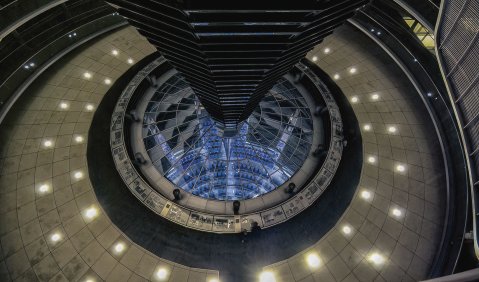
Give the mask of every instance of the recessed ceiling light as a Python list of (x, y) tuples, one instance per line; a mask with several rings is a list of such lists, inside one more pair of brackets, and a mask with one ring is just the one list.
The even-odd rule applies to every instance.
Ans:
[(259, 278), (260, 282), (276, 282), (275, 274), (270, 271), (264, 271), (260, 274)]
[(362, 198), (367, 200), (371, 198), (371, 192), (366, 190), (365, 190), (361, 192), (361, 196)]
[(59, 104), (61, 105), (59, 105), (61, 109), (68, 109), (69, 105), (67, 104), (69, 103), (63, 102), (61, 103)]
[(314, 268), (318, 268), (320, 266), (321, 262), (321, 261), (318, 255), (314, 253), (308, 254), (306, 259), (309, 266), (309, 267)]
[(116, 253), (120, 253), (124, 251), (125, 247), (126, 246), (122, 243), (117, 243), (114, 247), (114, 249)]
[(92, 77), (92, 74), (88, 72), (86, 72), (83, 74), (84, 78), (89, 79)]
[(87, 104), (85, 107), (86, 110), (88, 111), (92, 111), (94, 108), (95, 107), (91, 104)]
[(432, 97), (434, 95), (430, 92), (428, 92), (427, 95), (428, 97)]
[(47, 184), (43, 184), (39, 186), (39, 192), (44, 193), (48, 191), (49, 189), (49, 185)]
[(161, 281), (163, 281), (167, 279), (168, 273), (167, 269), (163, 268), (160, 268), (156, 273), (156, 277)]
[(127, 63), (129, 64), (133, 64), (134, 62), (135, 61), (131, 58), (128, 58)]
[(331, 48), (325, 48), (324, 51), (325, 54), (329, 54), (331, 50), (329, 49)]
[(104, 80), (104, 82), (106, 85), (110, 85), (111, 83), (111, 79), (107, 78)]
[(359, 98), (357, 96), (353, 96), (351, 99), (351, 102), (354, 103), (358, 103), (359, 102)]
[(375, 101), (379, 99), (379, 95), (377, 94), (373, 94), (372, 96), (371, 94), (371, 99)]
[(397, 218), (401, 217), (402, 216), (402, 212), (401, 210), (397, 208), (393, 208), (392, 211), (392, 215), (396, 217)]
[(98, 212), (96, 208), (92, 207), (88, 209), (87, 209), (85, 213), (85, 216), (90, 219), (94, 218), (97, 214)]
[(384, 263), (385, 260), (383, 256), (378, 253), (372, 253), (368, 258), (368, 260), (372, 263), (376, 265), (380, 265)]
[(80, 143), (84, 141), (84, 140), (83, 136), (78, 135), (78, 136), (75, 137), (75, 142)]
[(350, 68), (349, 72), (352, 74), (356, 73), (357, 71), (358, 70), (354, 67)]
[(31, 64), (30, 62), (30, 67), (34, 67), (35, 65), (36, 64), (32, 62)]
[(399, 172), (404, 172), (406, 168), (405, 167), (404, 165), (400, 164), (396, 166), (396, 170)]
[(215, 278), (211, 278), (213, 279), (208, 280), (208, 282), (221, 282), (217, 279)]
[(340, 77), (340, 75), (338, 74), (336, 74), (332, 77), (336, 80), (338, 80)]
[(352, 228), (350, 226), (346, 225), (344, 227), (343, 225), (342, 232), (346, 235), (347, 235), (351, 234), (352, 230)]
[(375, 163), (376, 162), (376, 158), (374, 156), (370, 156), (369, 158), (368, 156), (368, 162), (371, 163)]
[(55, 233), (50, 237), (51, 239), (51, 241), (56, 242), (60, 240), (61, 238), (60, 234), (56, 233)]
[(394, 126), (389, 126), (388, 128), (388, 132), (391, 133), (395, 133), (397, 130), (398, 129)]
[(80, 171), (74, 173), (74, 177), (75, 179), (79, 179), (83, 177), (83, 173)]
[(111, 55), (117, 56), (119, 53), (119, 51), (115, 49), (114, 50), (113, 49), (111, 53), (113, 54)]
[(313, 62), (315, 62), (319, 59), (318, 58), (317, 56), (313, 56), (312, 59)]
[(46, 146), (47, 148), (53, 146), (53, 142), (50, 140), (45, 140), (43, 144), (45, 148)]
[(25, 69), (29, 69), (30, 67), (27, 65), (24, 66)]
[(366, 131), (370, 131), (372, 127), (370, 124), (365, 124), (363, 127), (364, 130)]

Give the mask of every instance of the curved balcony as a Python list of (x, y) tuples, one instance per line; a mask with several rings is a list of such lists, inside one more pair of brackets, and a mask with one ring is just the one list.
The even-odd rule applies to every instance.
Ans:
[[(47, 67), (69, 51), (89, 40), (105, 32), (126, 24), (123, 18), (114, 13), (111, 7), (104, 3), (94, 0), (80, 0), (76, 1), (70, 1), (66, 4), (58, 6), (50, 7), (51, 1), (39, 1), (35, 3), (43, 2), (51, 8), (25, 22), (15, 30), (2, 39), (0, 47), (0, 121), (4, 118), (5, 114), (17, 98), (15, 93), (19, 93), (29, 85), (29, 79), (38, 76), (43, 68)], [(27, 6), (22, 10), (26, 12), (28, 7), (37, 9), (37, 5)], [(11, 15), (21, 16), (21, 13)], [(6, 6), (2, 11), (11, 6)]]
[(437, 277), (453, 273), (460, 255), (468, 216), (468, 173), (461, 138), (460, 130), (454, 115), (454, 110), (449, 99), (446, 88), (440, 73), (436, 58), (418, 39), (416, 35), (404, 21), (404, 16), (408, 11), (400, 11), (398, 6), (394, 9), (384, 9), (385, 4), (390, 7), (393, 3), (387, 1), (374, 1), (372, 5), (356, 16), (351, 22), (365, 33), (384, 49), (394, 59), (407, 75), (416, 88), (434, 121), (434, 126), (441, 142), (442, 152), (448, 180), (448, 199), (446, 204), (447, 214), (444, 226), (441, 248), (431, 269), (430, 277)]

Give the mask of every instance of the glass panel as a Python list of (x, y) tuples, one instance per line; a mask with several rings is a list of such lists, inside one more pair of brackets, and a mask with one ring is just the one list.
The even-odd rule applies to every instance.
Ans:
[(266, 96), (255, 110), (251, 117), (241, 124), (237, 135), (227, 138), (222, 136), (221, 126), (217, 125), (203, 108), (191, 89), (179, 75), (175, 75), (166, 82), (153, 96), (148, 106), (143, 121), (143, 137), (148, 153), (156, 168), (168, 179), (183, 190), (204, 198), (222, 200), (233, 200), (254, 198), (273, 190), (290, 179), (307, 157), (311, 146), (313, 124), (310, 112), (305, 101), (293, 85), (283, 78)]

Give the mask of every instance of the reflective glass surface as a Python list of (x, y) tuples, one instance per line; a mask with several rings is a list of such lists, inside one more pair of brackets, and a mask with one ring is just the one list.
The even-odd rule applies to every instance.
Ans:
[(254, 198), (273, 190), (288, 180), (294, 173), (300, 169), (310, 150), (312, 139), (313, 124), (310, 111), (305, 100), (294, 86), (287, 80), (281, 79), (259, 104), (251, 116), (239, 126), (238, 133), (232, 137), (223, 137), (222, 128), (212, 119), (201, 105), (191, 89), (181, 76), (174, 75), (156, 91), (148, 105), (143, 120), (143, 136), (144, 144), (151, 160), (159, 172), (180, 188), (190, 193), (204, 198), (220, 200), (237, 200)]

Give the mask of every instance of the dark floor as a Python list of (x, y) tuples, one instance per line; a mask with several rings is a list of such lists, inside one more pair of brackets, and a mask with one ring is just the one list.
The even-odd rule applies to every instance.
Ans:
[[(349, 134), (350, 140), (343, 153), (343, 158), (335, 178), (326, 192), (310, 207), (294, 218), (277, 226), (247, 235), (246, 243), (241, 243), (242, 235), (234, 234), (228, 235), (202, 232), (182, 227), (155, 214), (137, 200), (130, 192), (121, 179), (114, 166), (109, 145), (109, 130), (111, 114), (117, 99), (124, 87), (140, 68), (150, 62), (154, 58), (150, 55), (121, 77), (103, 99), (97, 110), (89, 133), (88, 156), (89, 175), (96, 194), (101, 205), (109, 217), (131, 240), (151, 252), (165, 259), (188, 266), (220, 270), (222, 282), (241, 281), (254, 281), (252, 277), (264, 266), (290, 257), (314, 244), (333, 227), (349, 205), (359, 181), (362, 164), (362, 143), (356, 118), (346, 99), (335, 85), (330, 86), (336, 93), (336, 98), (344, 119), (345, 131)], [(335, 84), (330, 80), (325, 78), (325, 82)], [(324, 73), (319, 72), (320, 78)], [(343, 177), (347, 173), (348, 177)]]

